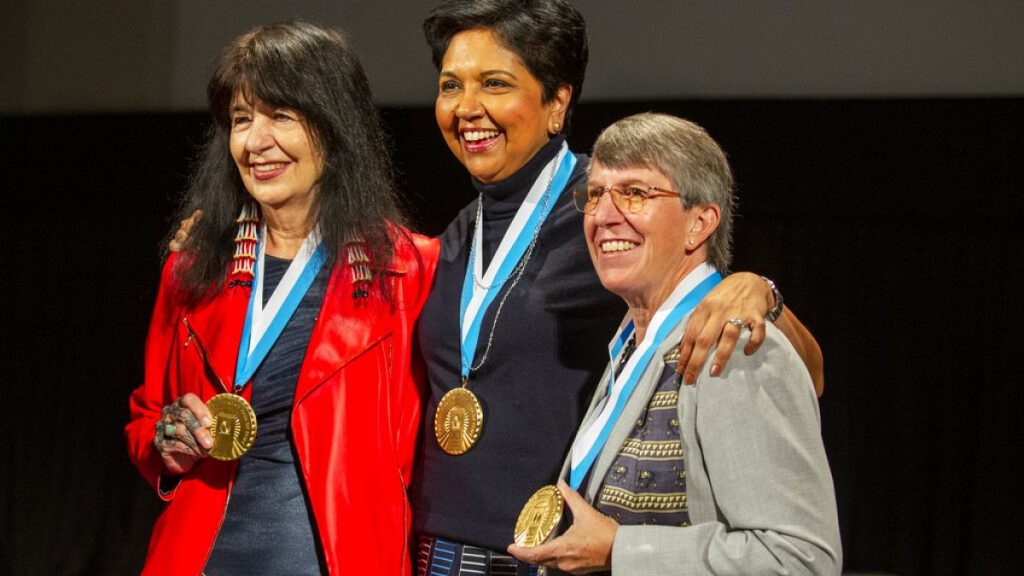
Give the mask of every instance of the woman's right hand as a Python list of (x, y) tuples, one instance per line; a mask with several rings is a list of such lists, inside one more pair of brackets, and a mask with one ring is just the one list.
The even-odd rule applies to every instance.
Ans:
[(187, 393), (162, 409), (162, 417), (156, 422), (156, 434), (154, 438), (154, 445), (161, 457), (168, 474), (174, 476), (185, 474), (201, 459), (206, 457), (209, 449), (213, 446), (213, 439), (209, 431), (212, 420), (209, 411), (199, 397), (192, 393)]
[(179, 228), (169, 243), (169, 250), (172, 252), (180, 252), (184, 247), (192, 228), (202, 215), (202, 210), (197, 209), (187, 218), (181, 221)]

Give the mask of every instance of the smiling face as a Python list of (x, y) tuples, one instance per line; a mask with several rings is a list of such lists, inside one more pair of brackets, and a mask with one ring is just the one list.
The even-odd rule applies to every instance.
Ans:
[[(604, 287), (622, 298), (633, 308), (646, 308), (653, 312), (668, 296), (683, 277), (706, 259), (704, 242), (714, 228), (707, 211), (714, 212), (714, 207), (696, 205), (685, 209), (678, 197), (661, 197), (649, 199), (643, 209), (636, 213), (621, 212), (614, 206), (609, 193), (604, 193), (593, 212), (584, 216), (584, 231), (593, 264)], [(637, 185), (641, 187), (654, 186), (667, 190), (673, 190), (672, 182), (660, 171), (644, 167), (611, 169), (594, 160), (591, 165), (588, 188)]]
[(471, 29), (454, 35), (442, 60), (435, 110), (438, 125), (448, 146), (473, 177), (485, 183), (499, 182), (512, 175), (525, 164), (547, 143), (550, 133), (558, 132), (563, 121), (564, 111), (572, 91), (568, 84), (559, 88), (547, 104), (542, 103), (542, 85), (529, 71), (517, 55), (503, 47), (491, 31), (483, 29)]
[(295, 110), (273, 107), (256, 98), (251, 102), (246, 101), (242, 91), (235, 91), (230, 110), (231, 129), (230, 138), (230, 149), (246, 190), (263, 207), (276, 210), (299, 210), (309, 214), (323, 167), (323, 161), (303, 116)]

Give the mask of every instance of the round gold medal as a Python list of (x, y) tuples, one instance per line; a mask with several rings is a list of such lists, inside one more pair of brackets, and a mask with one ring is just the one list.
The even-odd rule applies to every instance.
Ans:
[(472, 448), (479, 438), (482, 429), (483, 419), (482, 407), (474, 394), (464, 387), (460, 387), (451, 390), (443, 396), (435, 412), (434, 425), (435, 434), (439, 445), (443, 451), (451, 455), (462, 455)]
[(544, 542), (555, 529), (562, 517), (564, 503), (563, 497), (555, 485), (546, 485), (535, 492), (526, 503), (519, 516), (515, 526), (514, 541), (516, 545), (523, 547), (534, 547)]
[(253, 445), (256, 435), (257, 425), (255, 413), (249, 403), (239, 395), (227, 393), (222, 393), (211, 398), (206, 404), (211, 414), (212, 423), (210, 429), (213, 445), (208, 454), (215, 459), (225, 461), (236, 460), (246, 453)]

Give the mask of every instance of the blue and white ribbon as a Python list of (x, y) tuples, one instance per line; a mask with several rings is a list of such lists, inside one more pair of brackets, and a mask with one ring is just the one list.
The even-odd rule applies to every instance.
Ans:
[(631, 395), (654, 355), (668, 335), (678, 324), (722, 278), (712, 265), (703, 263), (682, 279), (671, 294), (655, 313), (645, 335), (617, 377), (614, 368), (623, 351), (624, 346), (634, 331), (633, 320), (625, 321), (609, 345), (609, 381), (604, 402), (597, 414), (581, 428), (572, 447), (570, 477), (571, 488), (578, 489), (600, 453)]
[[(577, 160), (564, 142), (559, 152), (541, 172), (513, 219), (485, 272), (478, 252), (482, 243), (482, 211), (475, 225), (474, 238), (465, 275), (460, 304), (461, 374), (464, 380), (468, 378), (475, 353), (484, 314), (513, 272), (532, 242), (535, 234), (523, 234), (524, 230), (537, 231), (552, 210), (558, 195), (567, 184)], [(479, 283), (473, 278), (482, 278)]]
[(313, 283), (326, 260), (326, 254), (317, 230), (312, 231), (307, 237), (265, 306), (263, 304), (266, 228), (265, 224), (261, 229), (254, 272), (255, 277), (244, 324), (236, 368), (234, 387), (236, 392), (242, 389), (263, 361), (291, 318), (309, 288)]

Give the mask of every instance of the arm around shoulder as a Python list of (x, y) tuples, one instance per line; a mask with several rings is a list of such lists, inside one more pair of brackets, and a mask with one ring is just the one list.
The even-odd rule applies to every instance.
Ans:
[(775, 322), (776, 327), (783, 333), (793, 346), (806, 367), (813, 383), (816, 395), (820, 397), (824, 390), (824, 379), (823, 356), (821, 349), (811, 332), (806, 328), (789, 307), (785, 307)]
[(774, 323), (794, 346), (810, 374), (818, 397), (823, 392), (824, 382), (822, 353), (812, 334), (783, 303), (774, 283), (766, 278), (749, 272), (736, 272), (728, 276), (703, 299), (692, 314), (683, 336), (680, 348), (680, 365), (686, 384), (693, 384), (712, 349), (716, 347), (709, 372), (715, 377), (726, 367), (743, 332), (734, 321), (740, 322), (750, 331), (743, 349), (746, 355), (754, 354), (765, 338), (765, 328), (774, 318)]

